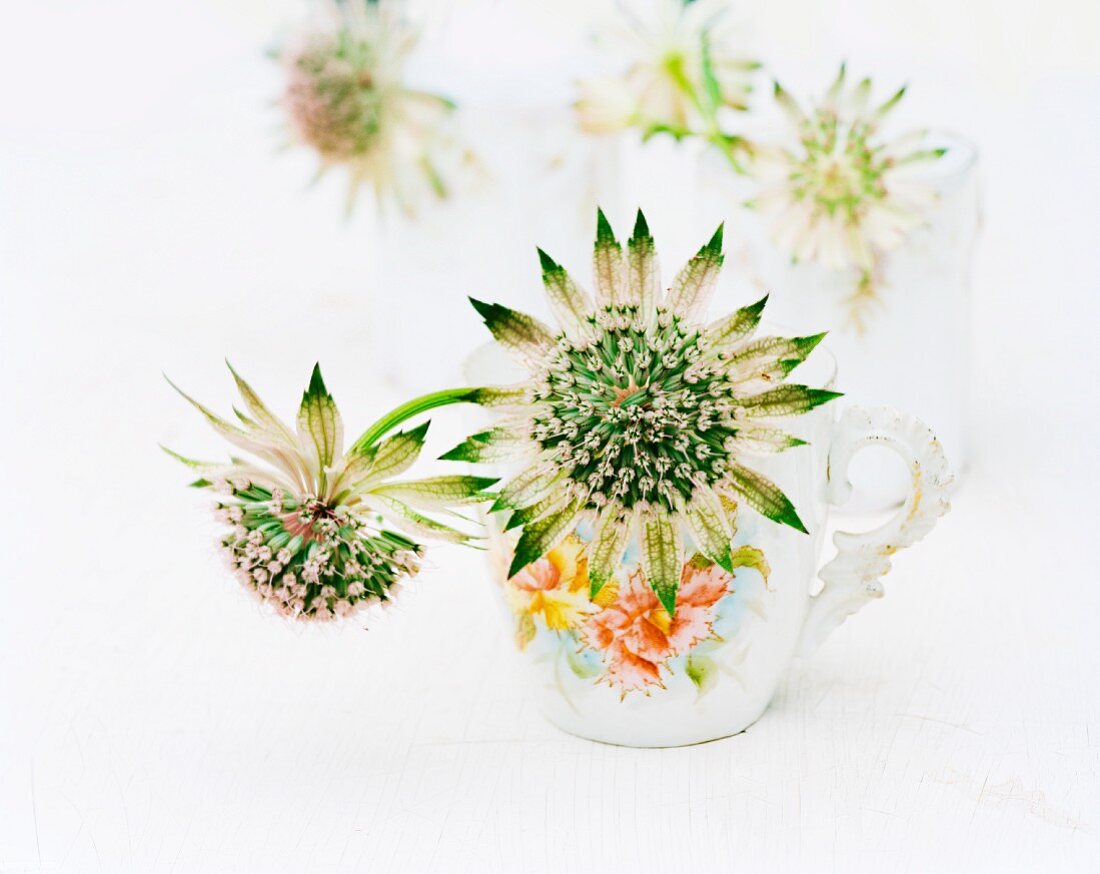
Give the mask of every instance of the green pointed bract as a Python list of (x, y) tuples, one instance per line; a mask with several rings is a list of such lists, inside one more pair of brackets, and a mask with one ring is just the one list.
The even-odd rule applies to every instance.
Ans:
[(713, 294), (723, 261), (722, 246), (723, 226), (720, 225), (711, 240), (705, 245), (700, 250), (676, 276), (664, 304), (665, 308), (689, 321), (697, 321), (705, 311)]
[(765, 296), (755, 303), (737, 310), (728, 316), (711, 323), (706, 329), (703, 335), (708, 347), (708, 358), (734, 348), (753, 333), (758, 325), (769, 296)]
[(588, 571), (590, 583), (590, 597), (594, 598), (604, 586), (611, 580), (627, 546), (632, 528), (615, 507), (608, 507), (601, 513), (594, 538), (588, 549)]
[(223, 419), (186, 393), (165, 375), (165, 379), (174, 390), (204, 416), (207, 420), (217, 431), (236, 445), (240, 445), (231, 438), (238, 437), (248, 442), (247, 447), (241, 444), (240, 448), (250, 449), (257, 441), (253, 440), (246, 432), (229, 422)]
[(701, 251), (706, 251), (713, 255), (721, 255), (724, 235), (724, 221), (716, 229), (711, 238)]
[(775, 337), (762, 338), (747, 345), (727, 360), (724, 370), (733, 382), (740, 382), (757, 379), (777, 381), (785, 377), (796, 367), (803, 362), (825, 336), (825, 332), (812, 336), (791, 338)]
[(853, 95), (853, 102), (856, 112), (862, 112), (866, 106), (871, 94), (872, 84), (870, 78), (864, 78), (857, 86)]
[(917, 150), (905, 155), (894, 159), (894, 165), (899, 166), (942, 158), (948, 152), (948, 148), (944, 147)]
[(647, 581), (670, 616), (675, 614), (676, 598), (683, 561), (682, 541), (678, 534), (668, 511), (664, 506), (656, 504), (641, 512), (639, 523), (641, 542), (641, 562)]
[(547, 275), (552, 275), (558, 272), (564, 272), (564, 269), (550, 256), (540, 247), (536, 247), (539, 258), (544, 280)]
[(342, 453), (343, 433), (343, 424), (333, 398), (325, 387), (319, 365), (315, 365), (309, 386), (303, 395), (297, 418), (299, 435), (305, 449), (311, 452), (320, 472), (331, 466), (335, 457)]
[(375, 459), (375, 449), (356, 449), (352, 448), (345, 456), (341, 463), (337, 464), (334, 469), (333, 489), (338, 488), (341, 497), (357, 488), (370, 477)]
[(457, 446), (440, 456), (440, 460), (475, 462), (490, 462), (510, 459), (523, 452), (530, 445), (528, 441), (506, 428), (498, 427), (474, 434)]
[(372, 493), (370, 499), (390, 511), (390, 522), (396, 526), (415, 536), (425, 536), (444, 541), (462, 544), (472, 540), (471, 536), (420, 513), (405, 503), (389, 496)]
[(727, 480), (731, 488), (752, 507), (767, 518), (806, 533), (806, 529), (789, 498), (770, 480), (762, 475), (740, 464), (730, 463), (727, 475)]
[(626, 287), (630, 303), (637, 305), (644, 317), (648, 319), (656, 310), (660, 294), (660, 278), (654, 242), (643, 214), (639, 209), (633, 234), (628, 242)]
[(760, 455), (774, 454), (797, 446), (806, 445), (806, 441), (788, 434), (780, 429), (750, 426), (737, 428), (735, 434), (725, 441), (724, 448), (733, 455), (745, 454)]
[(597, 229), (596, 244), (600, 245), (617, 247), (618, 245), (614, 232), (610, 224), (601, 208), (597, 208)]
[(219, 466), (217, 462), (206, 462), (193, 459), (184, 456), (176, 452), (165, 446), (158, 444), (163, 452), (176, 460), (189, 467), (195, 469), (201, 469)]
[(504, 527), (505, 531), (528, 525), (559, 511), (570, 501), (568, 494), (563, 492), (552, 493), (535, 503), (513, 511)]
[(775, 80), (774, 85), (774, 96), (776, 101), (793, 122), (800, 124), (805, 120), (805, 116), (801, 108), (795, 100), (787, 91), (783, 89), (779, 82)]
[(575, 526), (579, 509), (577, 503), (572, 503), (561, 510), (526, 526), (517, 544), (514, 556), (507, 577), (512, 577), (529, 564), (539, 559), (556, 546)]
[(256, 392), (252, 388), (238, 373), (227, 359), (226, 364), (234, 379), (238, 389), (252, 416), (263, 428), (274, 436), (280, 437), (287, 443), (292, 446), (296, 444), (296, 437), (293, 431), (267, 408)]
[(841, 396), (841, 393), (820, 389), (811, 388), (803, 385), (784, 385), (737, 401), (740, 407), (739, 416), (752, 417), (784, 417), (802, 414), (822, 404)]
[(269, 439), (260, 439), (253, 436), (248, 432), (223, 419), (186, 393), (165, 376), (166, 381), (186, 400), (204, 416), (208, 422), (221, 436), (234, 445), (269, 461), (277, 462), (282, 461), (282, 457)]
[(839, 66), (838, 73), (836, 77), (826, 93), (826, 100), (832, 102), (836, 100), (843, 89), (846, 76), (846, 62), (842, 62)]
[(903, 98), (907, 90), (907, 86), (903, 84), (898, 91), (876, 109), (874, 113), (876, 120), (880, 120), (894, 108)]
[(593, 258), (597, 305), (601, 307), (622, 305), (628, 302), (624, 289), (623, 261), (621, 248), (602, 210), (597, 211), (597, 233)]
[(802, 362), (803, 358), (782, 358), (771, 356), (759, 356), (752, 359), (739, 362), (727, 368), (725, 372), (731, 383), (738, 386), (760, 388), (767, 384), (779, 384)]
[(732, 532), (724, 509), (721, 502), (711, 489), (702, 487), (697, 489), (691, 500), (685, 508), (685, 513), (692, 536), (701, 552), (711, 560), (725, 567), (728, 560)]
[(532, 316), (512, 310), (499, 304), (486, 303), (470, 297), (471, 303), (481, 316), (496, 340), (507, 350), (518, 356), (523, 362), (529, 364), (541, 361), (554, 345), (554, 336), (548, 328)]
[(439, 456), (439, 460), (467, 462), (472, 463), (488, 459), (484, 457), (485, 452), (492, 444), (493, 429), (470, 435), (461, 443)]
[(593, 304), (586, 294), (573, 280), (564, 269), (550, 258), (542, 249), (538, 249), (542, 271), (543, 282), (552, 311), (567, 334), (576, 337), (586, 336), (590, 333), (588, 320), (594, 313)]
[(424, 479), (407, 481), (381, 485), (371, 490), (371, 494), (388, 496), (426, 509), (444, 509), (451, 506), (480, 502), (492, 497), (483, 491), (495, 484), (497, 479), (465, 475), (443, 475)]
[(373, 452), (373, 460), (366, 480), (362, 485), (366, 487), (398, 475), (412, 466), (421, 452), (430, 422), (426, 422), (406, 432), (399, 432), (379, 443)]
[(494, 512), (505, 509), (518, 509), (537, 502), (563, 477), (562, 472), (551, 465), (540, 462), (531, 466), (508, 482), (499, 492), (490, 510)]
[(290, 488), (291, 484), (283, 472), (259, 467), (237, 458), (232, 458), (230, 463), (205, 461), (188, 458), (162, 445), (161, 450), (189, 468), (202, 474), (202, 478), (191, 483), (191, 487), (214, 487), (215, 481), (231, 478), (246, 479), (251, 483), (257, 483), (266, 488)]

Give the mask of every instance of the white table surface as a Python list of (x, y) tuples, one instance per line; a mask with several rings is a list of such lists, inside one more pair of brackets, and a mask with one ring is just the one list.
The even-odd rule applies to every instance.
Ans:
[[(1100, 871), (1100, 712), (1097, 335), (1100, 276), (1095, 78), (1052, 74), (1048, 93), (975, 119), (986, 151), (987, 224), (976, 276), (974, 461), (947, 517), (924, 544), (898, 556), (883, 600), (844, 625), (810, 662), (797, 664), (766, 715), (743, 735), (693, 748), (632, 751), (565, 737), (535, 713), (479, 555), (441, 548), (413, 593), (382, 622), (336, 630), (289, 626), (259, 614), (220, 566), (204, 496), (182, 489), (187, 473), (158, 452), (157, 441), (200, 455), (218, 442), (160, 379), (161, 367), (219, 410), (228, 408), (231, 385), (219, 362), (226, 352), (281, 411), (291, 410), (316, 357), (353, 430), (390, 399), (363, 368), (360, 222), (341, 223), (335, 186), (303, 194), (309, 156), (271, 156), (270, 73), (195, 11), (164, 12), (166, 32), (208, 39), (192, 64), (174, 47), (170, 72), (157, 69), (157, 45), (140, 47), (150, 82), (100, 116), (95, 94), (129, 81), (125, 55), (81, 76), (46, 69), (0, 125), (0, 345), (5, 385), (0, 628), (0, 872), (275, 872), (1022, 871)], [(106, 32), (89, 11), (62, 25), (43, 11), (66, 56), (92, 57), (81, 36)], [(65, 93), (74, 116), (66, 119), (44, 102)], [(441, 416), (433, 449), (460, 427)]]

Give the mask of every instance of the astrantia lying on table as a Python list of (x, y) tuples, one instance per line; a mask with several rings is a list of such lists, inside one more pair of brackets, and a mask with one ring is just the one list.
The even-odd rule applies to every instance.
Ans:
[(342, 419), (322, 379), (319, 367), (315, 367), (293, 430), (268, 410), (253, 389), (234, 371), (234, 377), (249, 414), (234, 409), (241, 425), (231, 424), (180, 391), (229, 442), (255, 456), (260, 463), (234, 458), (228, 463), (194, 461), (167, 450), (174, 457), (195, 469), (201, 477), (191, 485), (218, 491), (217, 518), (233, 527), (219, 542), (241, 583), (284, 615), (313, 621), (347, 616), (369, 605), (390, 601), (403, 580), (417, 573), (424, 548), (414, 538), (426, 537), (466, 544), (473, 537), (421, 513), (486, 500), (485, 489), (496, 481), (468, 475), (448, 475), (416, 480), (393, 480), (414, 465), (422, 449), (428, 424), (381, 439), (404, 421), (431, 408), (468, 400), (469, 390), (443, 391), (410, 401), (376, 422), (344, 454)]

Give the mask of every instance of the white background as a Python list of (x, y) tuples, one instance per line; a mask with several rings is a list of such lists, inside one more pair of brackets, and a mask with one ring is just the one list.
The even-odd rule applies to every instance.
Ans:
[[(392, 399), (367, 368), (369, 295), (362, 279), (368, 220), (343, 221), (338, 180), (305, 191), (314, 162), (306, 153), (278, 153), (277, 73), (260, 51), (295, 12), (291, 4), (122, 2), (7, 4), (0, 34), (0, 349), (5, 395), (0, 622), (0, 871), (284, 872), (828, 870), (907, 871), (1087, 871), (1100, 869), (1097, 503), (1100, 424), (1096, 339), (1100, 323), (1100, 84), (1097, 5), (1089, 2), (757, 3), (752, 43), (795, 90), (816, 90), (842, 57), (886, 82), (910, 80), (907, 117), (963, 131), (982, 148), (986, 218), (975, 274), (974, 462), (952, 512), (923, 545), (898, 557), (884, 600), (842, 627), (811, 662), (797, 666), (768, 713), (743, 736), (689, 749), (640, 752), (564, 737), (533, 712), (478, 556), (447, 549), (389, 621), (338, 631), (289, 627), (257, 613), (215, 559), (205, 501), (155, 446), (160, 441), (200, 456), (217, 450), (216, 440), (159, 378), (163, 368), (199, 396), (226, 410), (231, 386), (219, 360), (228, 353), (279, 410), (290, 412), (317, 358), (354, 431)], [(535, 22), (518, 45), (468, 38), (472, 66), (525, 62), (530, 81), (569, 69), (576, 18), (514, 3), (497, 8)], [(459, 359), (478, 335), (456, 328), (454, 348), (432, 351)], [(451, 15), (473, 17), (492, 5), (451, 3)]]

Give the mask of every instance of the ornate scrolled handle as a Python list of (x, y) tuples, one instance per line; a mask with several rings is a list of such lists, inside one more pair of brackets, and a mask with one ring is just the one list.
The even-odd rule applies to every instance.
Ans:
[(884, 592), (880, 579), (891, 569), (890, 556), (924, 537), (949, 509), (948, 492), (953, 480), (941, 445), (930, 429), (919, 420), (886, 407), (870, 408), (855, 406), (846, 410), (837, 422), (829, 452), (829, 503), (841, 504), (850, 497), (852, 487), (847, 475), (851, 459), (862, 448), (873, 445), (888, 446), (903, 459), (911, 474), (909, 492), (901, 509), (884, 525), (865, 533), (836, 532), (833, 539), (838, 554), (818, 572), (825, 586), (813, 599), (801, 635), (798, 652), (802, 656), (811, 655), (831, 632), (866, 603), (882, 596)]

